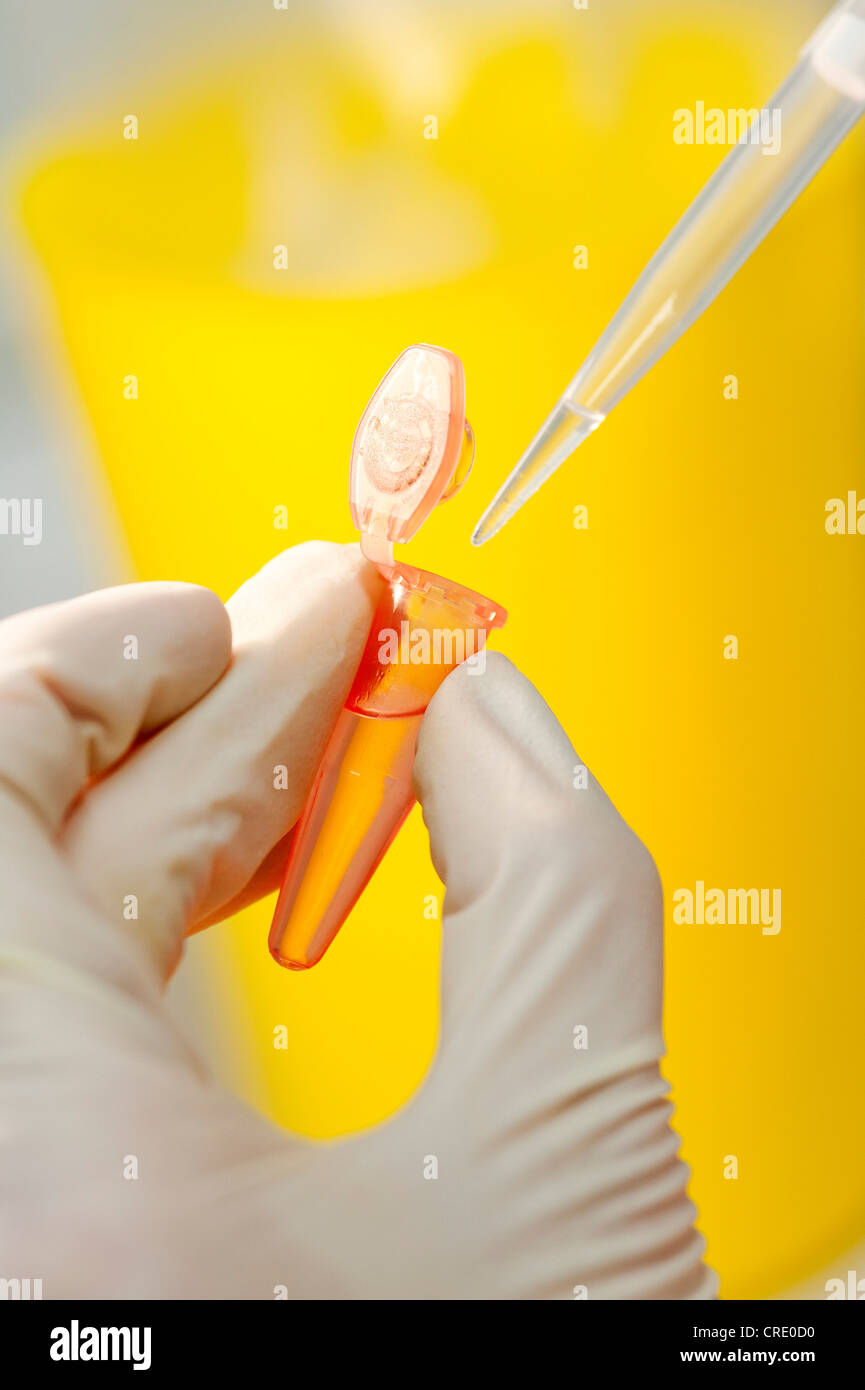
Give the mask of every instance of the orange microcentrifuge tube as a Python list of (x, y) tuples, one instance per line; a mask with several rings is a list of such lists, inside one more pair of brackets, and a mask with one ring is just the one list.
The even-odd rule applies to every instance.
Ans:
[(270, 952), (281, 965), (305, 970), (319, 961), (335, 937), (414, 803), (412, 770), (421, 718), (432, 696), (450, 670), (463, 661), (482, 671), (487, 632), (503, 625), (507, 614), (498, 604), (448, 580), (393, 559), (392, 545), (410, 539), (437, 503), (454, 494), (471, 467), (472, 436), (464, 415), (464, 377), (460, 359), (443, 349), (420, 344), (404, 351), (380, 384), (364, 412), (354, 438), (350, 475), (351, 511), (365, 555), (377, 565), (385, 583), (348, 699), (338, 718), (295, 831), (269, 938)]

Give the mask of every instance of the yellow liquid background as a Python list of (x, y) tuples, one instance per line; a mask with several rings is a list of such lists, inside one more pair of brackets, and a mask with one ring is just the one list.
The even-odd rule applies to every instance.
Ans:
[[(430, 520), (408, 557), (503, 601), (508, 628), (494, 639), (536, 683), (611, 796), (654, 853), (667, 890), (667, 1058), (702, 1226), (727, 1296), (761, 1296), (790, 1284), (865, 1232), (862, 833), (865, 538), (826, 535), (823, 504), (861, 483), (865, 145), (856, 132), (707, 314), (497, 540), (477, 553), (467, 543), (476, 518), (653, 251), (717, 163), (722, 150), (672, 143), (673, 110), (690, 105), (757, 106), (768, 99), (824, 5), (593, 6), (587, 12), (441, 11), (422, 43), (397, 27), (377, 51), (315, 30), (169, 67), (151, 85), (92, 99), (66, 122), (28, 133), (6, 186), (43, 288), (46, 382), (66, 373), (85, 412), (57, 417), (110, 482), (110, 521), (122, 527), (136, 576), (201, 581), (225, 596), (282, 546), (316, 536), (351, 540), (346, 470), (353, 427), (376, 382), (404, 345), (424, 339), (461, 355), (478, 446), (473, 479)], [(188, 952), (213, 1065), (278, 1122), (323, 1137), (383, 1119), (419, 1084), (436, 1045), (439, 927), (427, 909), (439, 890), (416, 809), (326, 960), (307, 975), (277, 969), (266, 951), (272, 900), (192, 942)], [(673, 926), (670, 896), (699, 878), (709, 886), (782, 887), (783, 930)], [(139, 141), (121, 140), (122, 115), (139, 115)], [(289, 246), (291, 271), (273, 270), (274, 244)], [(738, 635), (739, 661), (721, 659), (725, 635)], [(724, 376), (738, 376), (739, 399), (724, 400)], [(574, 246), (588, 247), (588, 270), (573, 269)], [(277, 1025), (289, 1027), (288, 1051), (272, 1047)], [(138, 376), (139, 399), (123, 399), (126, 375)], [(422, 138), (428, 114), (438, 114), (438, 140)], [(589, 529), (573, 528), (576, 505), (588, 507)], [(722, 1178), (729, 1154), (739, 1159), (739, 1180)], [(277, 506), (287, 506), (288, 530), (273, 529)]]

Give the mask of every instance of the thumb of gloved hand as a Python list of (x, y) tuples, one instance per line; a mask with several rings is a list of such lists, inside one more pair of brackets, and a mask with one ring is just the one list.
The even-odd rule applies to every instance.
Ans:
[(465, 1171), (481, 1166), (500, 1268), (509, 1270), (506, 1297), (711, 1298), (716, 1278), (702, 1263), (703, 1241), (694, 1228), (695, 1211), (686, 1194), (687, 1170), (681, 1162), (658, 1062), (662, 1054), (662, 898), (653, 861), (584, 766), (541, 696), (504, 657), (489, 654), (483, 674), (462, 666), (448, 678), (429, 706), (421, 731), (414, 775), (436, 867), (446, 886), (443, 936), (441, 1045), (424, 1099), (459, 1142), (454, 1148)]

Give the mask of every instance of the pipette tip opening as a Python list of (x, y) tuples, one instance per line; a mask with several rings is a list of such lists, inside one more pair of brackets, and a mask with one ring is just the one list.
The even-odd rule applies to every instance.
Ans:
[(604, 419), (603, 415), (560, 399), (555, 407), (479, 520), (471, 536), (472, 545), (480, 546), (493, 537)]

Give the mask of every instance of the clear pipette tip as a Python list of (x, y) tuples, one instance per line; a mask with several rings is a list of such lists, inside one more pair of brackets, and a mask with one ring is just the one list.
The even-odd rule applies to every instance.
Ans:
[(603, 421), (604, 415), (573, 405), (562, 399), (556, 405), (478, 522), (471, 536), (472, 545), (480, 546), (493, 537), (552, 474)]
[[(865, 112), (865, 0), (842, 0), (816, 30), (795, 67), (761, 113), (755, 111), (746, 129), (647, 265), (545, 423), (478, 523), (471, 541), (480, 546), (500, 529), (707, 308)], [(768, 109), (785, 136), (772, 151), (764, 143), (763, 116)], [(582, 402), (589, 401), (597, 409), (589, 411)]]

